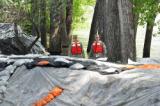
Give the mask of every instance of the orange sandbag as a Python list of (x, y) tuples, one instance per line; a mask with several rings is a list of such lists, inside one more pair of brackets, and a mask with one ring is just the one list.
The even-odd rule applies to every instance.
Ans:
[(51, 94), (55, 97), (59, 96), (63, 91), (63, 89), (59, 87), (55, 87), (52, 91), (48, 92)]
[(42, 99), (38, 101), (32, 106), (44, 106), (48, 103), (44, 100)]
[(143, 65), (137, 66), (138, 69), (160, 69), (160, 64), (145, 64)]
[(160, 69), (160, 64), (143, 64), (145, 65), (140, 65), (136, 66), (132, 65), (127, 65), (126, 68), (129, 69), (135, 69), (133, 68), (140, 69)]
[(124, 67), (128, 69), (133, 69), (137, 67), (138, 66), (130, 65), (125, 65)]
[(52, 89), (48, 94), (48, 95), (39, 100), (35, 103), (34, 102), (33, 106), (43, 106), (47, 105), (50, 101), (54, 100), (57, 96), (61, 95), (61, 94), (63, 91), (63, 89), (59, 87), (56, 87)]
[(43, 60), (45, 61), (41, 61), (36, 64), (40, 66), (47, 65), (49, 64), (49, 61)]

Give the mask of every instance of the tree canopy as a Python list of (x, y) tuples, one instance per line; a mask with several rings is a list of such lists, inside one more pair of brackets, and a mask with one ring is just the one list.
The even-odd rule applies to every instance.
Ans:
[(157, 14), (160, 12), (160, 9), (159, 0), (132, 0), (134, 5), (134, 10), (135, 14), (139, 16), (139, 24), (143, 25), (147, 22), (152, 22), (152, 18)]

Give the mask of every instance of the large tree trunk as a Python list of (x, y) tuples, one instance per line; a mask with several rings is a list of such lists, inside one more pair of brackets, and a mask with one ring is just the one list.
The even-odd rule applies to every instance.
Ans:
[(136, 39), (134, 32), (135, 34), (134, 25), (133, 13), (132, 9), (133, 7), (131, 1), (127, 0), (118, 0), (119, 13), (120, 19), (121, 36), (121, 58), (122, 56), (121, 60), (123, 63), (127, 63), (129, 58), (133, 60), (136, 60), (136, 41), (135, 37)]
[(66, 25), (67, 35), (70, 36), (72, 27), (72, 20), (73, 6), (73, 0), (67, 0), (66, 13)]
[(143, 57), (150, 57), (150, 51), (151, 45), (152, 35), (154, 24), (154, 20), (155, 22), (156, 14), (152, 19), (152, 21), (151, 22), (147, 22), (147, 26), (146, 30), (145, 39), (143, 51)]
[(124, 63), (126, 63), (128, 62), (128, 58), (135, 60), (136, 56), (136, 47), (135, 32), (134, 28), (135, 28), (134, 24), (132, 8), (133, 8), (131, 2), (128, 0), (97, 0), (94, 15), (92, 22), (91, 30), (90, 35), (89, 42), (87, 50), (87, 52), (90, 51), (91, 45), (94, 39), (94, 35), (98, 32), (103, 35), (103, 41), (104, 41), (106, 45), (108, 61), (115, 62), (120, 61)]
[(97, 10), (99, 10), (99, 6), (103, 4), (101, 4), (100, 5), (99, 0), (97, 0), (94, 11), (92, 22), (90, 32), (88, 45), (87, 49), (87, 53), (89, 53), (91, 48), (91, 46), (95, 38), (96, 33), (97, 35), (98, 27), (98, 15), (99, 11)]
[(104, 19), (105, 15), (105, 12), (104, 14), (105, 8), (104, 4), (105, 6), (105, 0), (100, 0), (98, 4), (98, 12), (99, 10), (98, 17), (98, 33), (101, 37), (101, 39), (104, 43), (105, 39), (104, 32), (104, 25), (105, 17)]
[[(35, 26), (39, 26), (39, 0), (31, 0), (31, 14), (33, 22), (37, 25)], [(32, 25), (32, 35), (35, 36), (36, 36), (36, 30), (33, 24)]]
[[(134, 32), (135, 36), (136, 37), (138, 25), (139, 15), (139, 13), (134, 12), (133, 14), (134, 24), (134, 28), (135, 34)], [(135, 7), (139, 4), (134, 3), (133, 6), (132, 10), (133, 8), (134, 10), (134, 6)]]
[(46, 0), (41, 0), (40, 3), (40, 8), (41, 6), (40, 11), (40, 31), (41, 41), (42, 45), (46, 48), (47, 47), (46, 43), (47, 45), (46, 31)]
[[(61, 22), (60, 27), (60, 28), (59, 32), (61, 36), (61, 55), (68, 55), (69, 40), (69, 38), (68, 33), (69, 35), (71, 28), (70, 30), (71, 26), (71, 22), (68, 27), (67, 25), (66, 27), (66, 22), (67, 24), (66, 19), (66, 2), (65, 2), (62, 0), (61, 0), (61, 4), (62, 4), (60, 11), (60, 15), (61, 19), (60, 22), (61, 20), (60, 24)], [(67, 28), (69, 27), (69, 28), (67, 31), (66, 28)]]
[(105, 42), (107, 49), (107, 53), (108, 61), (110, 61), (115, 62), (120, 61), (121, 57), (120, 46), (121, 45), (120, 38), (120, 31), (119, 16), (118, 11), (117, 0), (106, 0), (105, 5), (105, 14), (104, 18), (105, 16), (104, 27), (103, 25), (104, 29), (104, 32)]
[(60, 3), (56, 0), (52, 0), (51, 4), (50, 17), (50, 46), (49, 50), (51, 54), (56, 55), (60, 55), (61, 53), (61, 39), (59, 33), (58, 33), (60, 28), (59, 23), (60, 25), (60, 16), (58, 4)]
[(56, 55), (68, 55), (67, 52), (69, 37), (67, 36), (66, 25), (66, 1), (64, 0), (52, 0), (51, 8), (50, 23), (51, 32), (50, 45), (50, 53)]
[(135, 44), (133, 45), (135, 45), (134, 50), (135, 48), (134, 54), (134, 58), (136, 59), (132, 59), (136, 61), (137, 52), (136, 47), (136, 38), (138, 26), (139, 14), (137, 14), (133, 13), (134, 25), (134, 33), (135, 39), (134, 37), (135, 42), (134, 40)]

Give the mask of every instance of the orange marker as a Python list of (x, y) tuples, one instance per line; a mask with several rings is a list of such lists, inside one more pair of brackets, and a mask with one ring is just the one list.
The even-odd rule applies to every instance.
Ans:
[(61, 94), (63, 91), (63, 89), (59, 87), (56, 87), (52, 89), (48, 94), (48, 95), (39, 100), (35, 103), (34, 102), (33, 106), (43, 106), (47, 105), (50, 101), (54, 100), (57, 96), (61, 95)]
[(47, 65), (49, 64), (49, 61), (43, 60), (45, 61), (41, 61), (36, 64), (40, 66)]

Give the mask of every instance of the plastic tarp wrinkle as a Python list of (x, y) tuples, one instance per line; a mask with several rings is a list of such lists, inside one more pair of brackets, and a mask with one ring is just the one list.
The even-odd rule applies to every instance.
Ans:
[[(14, 64), (9, 66), (5, 68), (9, 74), (3, 73), (0, 72), (0, 75), (10, 75), (12, 71), (11, 68), (15, 69), (14, 73), (7, 81), (7, 88), (5, 89), (1, 86), (5, 84), (5, 82), (0, 82), (0, 86), (4, 90), (3, 95), (0, 95), (0, 106), (30, 106), (38, 100), (47, 95), (49, 91), (56, 86), (59, 86), (65, 89), (64, 90), (63, 93), (54, 100), (47, 104), (47, 106), (160, 106), (160, 69), (153, 70), (149, 70), (137, 69), (127, 70), (118, 74), (114, 74), (104, 75), (100, 73), (100, 71), (108, 73), (111, 73), (118, 69), (116, 67), (120, 66), (115, 64), (104, 62), (106, 63), (96, 61), (88, 60), (84, 60), (80, 61), (80, 60), (73, 59), (74, 61), (78, 61), (78, 63), (83, 63), (82, 66), (86, 62), (89, 68), (89, 61), (91, 61), (90, 69), (73, 69), (62, 67), (64, 68), (46, 67), (36, 67), (32, 69), (27, 69), (23, 64), (25, 63), (17, 62), (20, 64)], [(111, 66), (115, 66), (112, 69)]]

